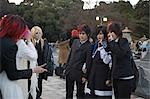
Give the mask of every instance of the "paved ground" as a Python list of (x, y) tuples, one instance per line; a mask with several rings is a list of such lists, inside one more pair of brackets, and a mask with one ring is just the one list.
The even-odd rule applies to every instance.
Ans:
[(52, 76), (54, 77), (49, 77), (47, 81), (43, 81), (43, 91), (42, 98), (45, 99), (65, 99), (65, 80), (63, 79), (61, 79), (57, 76)]
[[(65, 88), (65, 80), (64, 79), (60, 79), (59, 77), (54, 75), (53, 77), (49, 77), (47, 81), (44, 80), (43, 83), (43, 90), (42, 99), (65, 99), (65, 93), (66, 95)], [(133, 94), (131, 99), (145, 99), (143, 98), (142, 98), (135, 96), (133, 96)], [(75, 96), (75, 91), (74, 93), (74, 98)], [(75, 97), (74, 99), (76, 99)]]
[[(43, 83), (43, 90), (42, 99), (65, 99), (65, 93), (66, 95), (65, 86), (65, 80), (63, 79), (58, 78), (60, 77), (53, 75), (55, 76), (49, 77), (47, 81), (44, 80)], [(58, 53), (57, 55), (58, 51), (59, 50), (54, 49), (53, 51), (55, 52), (53, 53), (55, 66), (56, 68), (58, 65), (57, 60), (58, 62)], [(145, 99), (143, 98), (142, 98), (135, 96), (133, 96), (133, 94), (131, 99)], [(74, 98), (75, 96), (75, 91), (74, 93)], [(74, 99), (76, 99), (75, 97)]]

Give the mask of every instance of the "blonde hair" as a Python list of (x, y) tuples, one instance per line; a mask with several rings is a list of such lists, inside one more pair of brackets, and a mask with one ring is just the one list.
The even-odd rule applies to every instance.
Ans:
[[(35, 46), (36, 41), (35, 43), (35, 40), (34, 35), (38, 32), (39, 32), (43, 35), (42, 29), (38, 26), (33, 26), (31, 30), (31, 34), (32, 36), (31, 40)], [(42, 41), (41, 42), (41, 48), (43, 49), (44, 44), (44, 40), (42, 38), (38, 40)]]
[(40, 32), (42, 33), (43, 36), (43, 34), (42, 30), (39, 26), (35, 26), (33, 27), (32, 27), (31, 31), (32, 35), (35, 35), (35, 33)]

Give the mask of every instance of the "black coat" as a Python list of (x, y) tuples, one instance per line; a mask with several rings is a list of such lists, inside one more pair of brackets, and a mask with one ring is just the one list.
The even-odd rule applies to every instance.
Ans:
[(92, 68), (90, 73), (91, 73), (89, 77), (88, 86), (89, 88), (93, 90), (108, 91), (108, 90), (111, 91), (111, 87), (109, 87), (106, 85), (106, 81), (109, 80), (110, 80), (110, 70), (109, 65), (104, 63), (102, 59), (100, 57), (100, 52), (98, 51), (92, 61)]
[(128, 77), (133, 75), (133, 71), (131, 65), (131, 53), (128, 41), (126, 40), (128, 39), (122, 38), (121, 38), (117, 41), (119, 42), (111, 41), (109, 44), (109, 46), (112, 53), (112, 78), (115, 79), (119, 79), (124, 77)]
[[(65, 74), (70, 76), (73, 80), (81, 81), (82, 76), (83, 77), (88, 78), (90, 69), (91, 67), (91, 45), (89, 41), (87, 41), (84, 43), (80, 45), (80, 42), (78, 38), (76, 41), (75, 39), (72, 45), (71, 50), (71, 51), (69, 55), (67, 65)], [(82, 72), (82, 68), (84, 64), (85, 63), (86, 63), (86, 67), (87, 71), (85, 74)]]
[(31, 69), (21, 70), (17, 70), (16, 63), (16, 55), (18, 48), (15, 42), (14, 42), (8, 38), (0, 38), (0, 67), (2, 72), (4, 70), (5, 71), (7, 75), (10, 80), (26, 79), (27, 79), (31, 77), (32, 75), (32, 71)]
[(46, 72), (39, 74), (39, 78), (47, 80), (48, 75), (53, 75), (53, 67), (51, 66), (53, 66), (52, 62), (51, 58), (52, 60), (52, 52), (51, 47), (48, 43), (47, 40), (44, 40), (44, 45), (42, 50), (41, 47), (41, 41), (34, 47), (36, 48), (38, 55), (38, 60), (37, 58), (38, 65), (42, 65), (46, 63), (47, 64), (44, 68), (48, 70), (48, 72)]
[[(87, 88), (90, 91), (85, 90), (86, 93), (89, 93), (89, 91), (91, 95), (104, 96), (108, 96), (105, 94), (104, 93), (108, 93), (106, 94), (110, 93), (109, 96), (111, 96), (111, 92), (112, 90), (111, 86), (107, 86), (106, 83), (107, 80), (110, 80), (110, 71), (109, 64), (106, 64), (104, 63), (102, 58), (101, 57), (100, 52), (101, 50), (96, 51), (98, 46), (97, 42), (95, 45), (94, 43), (93, 51), (93, 55), (95, 55), (92, 59), (92, 65), (91, 70), (88, 81)], [(98, 93), (95, 91), (99, 91), (103, 93), (99, 93)]]

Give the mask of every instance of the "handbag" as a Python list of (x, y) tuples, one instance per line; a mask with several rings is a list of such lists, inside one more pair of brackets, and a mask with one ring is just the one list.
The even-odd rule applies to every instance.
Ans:
[(64, 71), (63, 67), (56, 67), (55, 72), (55, 73), (57, 76), (61, 76), (63, 73), (63, 69)]
[(138, 84), (139, 78), (139, 72), (136, 65), (134, 60), (132, 56), (131, 60), (131, 64), (134, 76), (133, 81), (132, 92), (135, 92), (136, 88)]

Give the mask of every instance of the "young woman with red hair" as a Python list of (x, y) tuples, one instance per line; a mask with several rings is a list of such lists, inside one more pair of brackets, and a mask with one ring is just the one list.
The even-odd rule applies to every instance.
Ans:
[[(31, 78), (33, 72), (34, 73), (42, 73), (48, 70), (41, 68), (44, 66), (36, 66), (36, 67), (31, 69), (17, 70), (16, 61), (16, 55), (18, 50), (17, 41), (18, 41), (25, 38), (29, 37), (28, 27), (27, 26), (25, 22), (20, 16), (14, 15), (5, 15), (0, 21), (0, 43), (1, 47), (0, 60), (0, 80), (1, 78), (0, 85), (0, 89), (2, 92), (2, 96), (5, 99), (19, 99), (19, 97), (15, 97), (7, 96), (7, 98), (4, 97), (6, 93), (3, 93), (3, 92), (7, 92), (2, 90), (5, 90), (5, 87), (3, 86), (7, 86), (7, 82), (5, 82), (7, 78), (8, 79), (14, 81), (21, 79), (26, 79)], [(11, 90), (13, 89), (8, 89)]]

